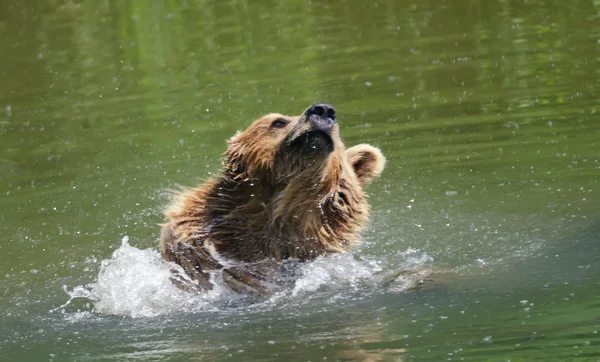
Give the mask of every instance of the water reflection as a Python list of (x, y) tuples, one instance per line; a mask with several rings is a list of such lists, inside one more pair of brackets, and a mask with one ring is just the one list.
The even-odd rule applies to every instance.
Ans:
[[(0, 289), (2, 293), (1, 351), (9, 360), (112, 356), (150, 356), (155, 342), (161, 356), (179, 358), (226, 357), (264, 359), (293, 356), (365, 359), (386, 354), (407, 359), (471, 358), (560, 359), (597, 354), (597, 302), (598, 181), (600, 173), (598, 109), (598, 1), (578, 1), (562, 4), (540, 1), (404, 1), (385, 4), (350, 1), (322, 4), (293, 1), (160, 3), (101, 1), (0, 1), (0, 229), (3, 235)], [(194, 185), (218, 169), (225, 139), (260, 115), (270, 111), (289, 112), (319, 100), (337, 105), (343, 138), (348, 145), (366, 141), (382, 148), (390, 163), (382, 179), (372, 186), (373, 223), (353, 256), (394, 269), (418, 259), (426, 266), (453, 270), (456, 276), (447, 283), (407, 295), (390, 293), (367, 283), (354, 290), (317, 289), (304, 304), (261, 305), (260, 312), (236, 309), (216, 313), (175, 315), (146, 322), (93, 316), (76, 321), (47, 313), (68, 300), (62, 289), (96, 282), (101, 261), (110, 258), (124, 235), (131, 235), (140, 249), (156, 246), (160, 213), (168, 199), (162, 191), (177, 184)]]

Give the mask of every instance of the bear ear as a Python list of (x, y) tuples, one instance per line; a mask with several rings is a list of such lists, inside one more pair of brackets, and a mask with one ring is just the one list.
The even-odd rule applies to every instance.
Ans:
[(364, 186), (368, 184), (381, 174), (385, 166), (386, 159), (378, 148), (365, 144), (361, 144), (350, 148), (345, 151), (346, 156), (354, 171), (361, 185)]

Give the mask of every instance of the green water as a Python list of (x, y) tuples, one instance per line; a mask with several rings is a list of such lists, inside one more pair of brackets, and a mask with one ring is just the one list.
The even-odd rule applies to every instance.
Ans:
[[(306, 1), (164, 1), (6, 1), (0, 2), (0, 359), (8, 361), (189, 360), (432, 360), (599, 360), (600, 356), (600, 126), (598, 119), (600, 74), (600, 1), (479, 0), (370, 2), (342, 1), (327, 5)], [(303, 282), (319, 286), (251, 306), (219, 300), (215, 308), (173, 311), (138, 318), (131, 313), (103, 313), (83, 297), (64, 307), (73, 288), (97, 282), (102, 261), (109, 261), (125, 235), (137, 249), (156, 248), (162, 211), (170, 199), (165, 190), (179, 185), (195, 185), (218, 170), (226, 139), (266, 112), (297, 114), (317, 100), (335, 105), (345, 144), (370, 143), (380, 147), (389, 160), (384, 176), (369, 188), (373, 210), (371, 224), (362, 244), (351, 255), (318, 262)], [(409, 268), (432, 268), (448, 271), (443, 278), (414, 294), (380, 284), (379, 275)], [(331, 278), (320, 284), (315, 281), (323, 274)]]

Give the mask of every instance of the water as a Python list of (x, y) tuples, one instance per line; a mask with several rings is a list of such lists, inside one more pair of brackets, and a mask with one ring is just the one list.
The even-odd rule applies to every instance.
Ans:
[[(406, 1), (389, 3), (346, 1), (325, 5), (307, 2), (216, 2), (178, 3), (54, 1), (0, 2), (0, 276), (0, 354), (3, 360), (284, 360), (595, 360), (599, 358), (600, 210), (600, 125), (598, 119), (600, 4), (596, 1)], [(361, 245), (351, 253), (318, 260), (302, 269), (295, 284), (266, 300), (252, 303), (221, 288), (203, 295), (175, 290), (167, 281), (170, 266), (161, 261), (157, 249), (161, 213), (169, 201), (168, 188), (196, 184), (218, 170), (226, 139), (268, 111), (296, 114), (318, 100), (335, 105), (345, 144), (369, 143), (381, 147), (389, 162), (382, 178), (369, 187), (373, 219)], [(410, 274), (389, 283), (391, 277), (405, 271), (430, 270), (440, 272), (434, 281), (412, 290)]]

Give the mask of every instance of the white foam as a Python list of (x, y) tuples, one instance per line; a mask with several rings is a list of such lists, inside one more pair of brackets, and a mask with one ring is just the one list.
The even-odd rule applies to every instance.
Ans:
[(301, 272), (301, 276), (296, 282), (292, 291), (294, 296), (308, 292), (313, 292), (325, 286), (338, 286), (342, 285), (355, 288), (362, 282), (368, 282), (381, 268), (377, 262), (362, 261), (358, 260), (350, 253), (342, 253), (318, 258), (313, 262), (302, 265)]
[[(217, 309), (243, 298), (228, 289), (219, 278), (221, 273), (215, 273), (211, 280), (215, 286), (212, 290), (204, 292), (182, 290), (173, 284), (171, 279), (175, 271), (180, 278), (187, 278), (180, 266), (165, 261), (155, 249), (139, 249), (128, 244), (128, 237), (124, 237), (121, 246), (115, 251), (110, 259), (102, 261), (97, 281), (88, 285), (75, 287), (70, 291), (64, 288), (70, 298), (65, 305), (57, 308), (64, 312), (73, 309), (82, 302), (85, 308), (77, 309), (76, 313), (87, 313), (91, 311), (100, 314), (136, 317), (149, 317), (180, 312), (191, 313)], [(432, 259), (427, 254), (416, 250), (411, 249), (395, 255), (391, 265), (390, 260), (382, 261), (365, 258), (358, 259), (351, 253), (342, 253), (318, 258), (312, 262), (301, 264), (292, 287), (276, 293), (269, 302), (277, 304), (304, 298), (307, 294), (316, 293), (323, 288), (345, 290), (355, 290), (359, 288), (376, 288), (388, 273), (398, 269), (417, 268)]]
[(144, 316), (153, 316), (188, 308), (193, 296), (179, 289), (170, 280), (171, 274), (171, 266), (163, 260), (157, 252), (149, 249), (141, 250), (129, 245), (125, 237), (122, 246), (116, 250), (111, 259), (103, 262), (100, 271), (97, 282), (92, 285), (91, 292), (99, 298), (94, 305), (97, 312), (109, 314), (129, 315), (133, 317)]
[(71, 292), (67, 291), (71, 298), (67, 304), (75, 298), (86, 298), (93, 302), (94, 311), (101, 314), (120, 315), (134, 317), (150, 317), (165, 314), (184, 311), (193, 311), (210, 307), (210, 301), (225, 292), (217, 288), (205, 293), (181, 290), (172, 283), (171, 279), (175, 271), (180, 277), (187, 278), (179, 266), (165, 261), (159, 253), (151, 248), (143, 250), (128, 245), (128, 237), (124, 237), (121, 246), (113, 254), (111, 258), (102, 262), (97, 282), (84, 286), (75, 287)]
[(398, 266), (403, 269), (417, 269), (433, 261), (433, 259), (430, 255), (423, 251), (417, 249), (409, 248), (408, 250), (396, 252), (401, 259)]

